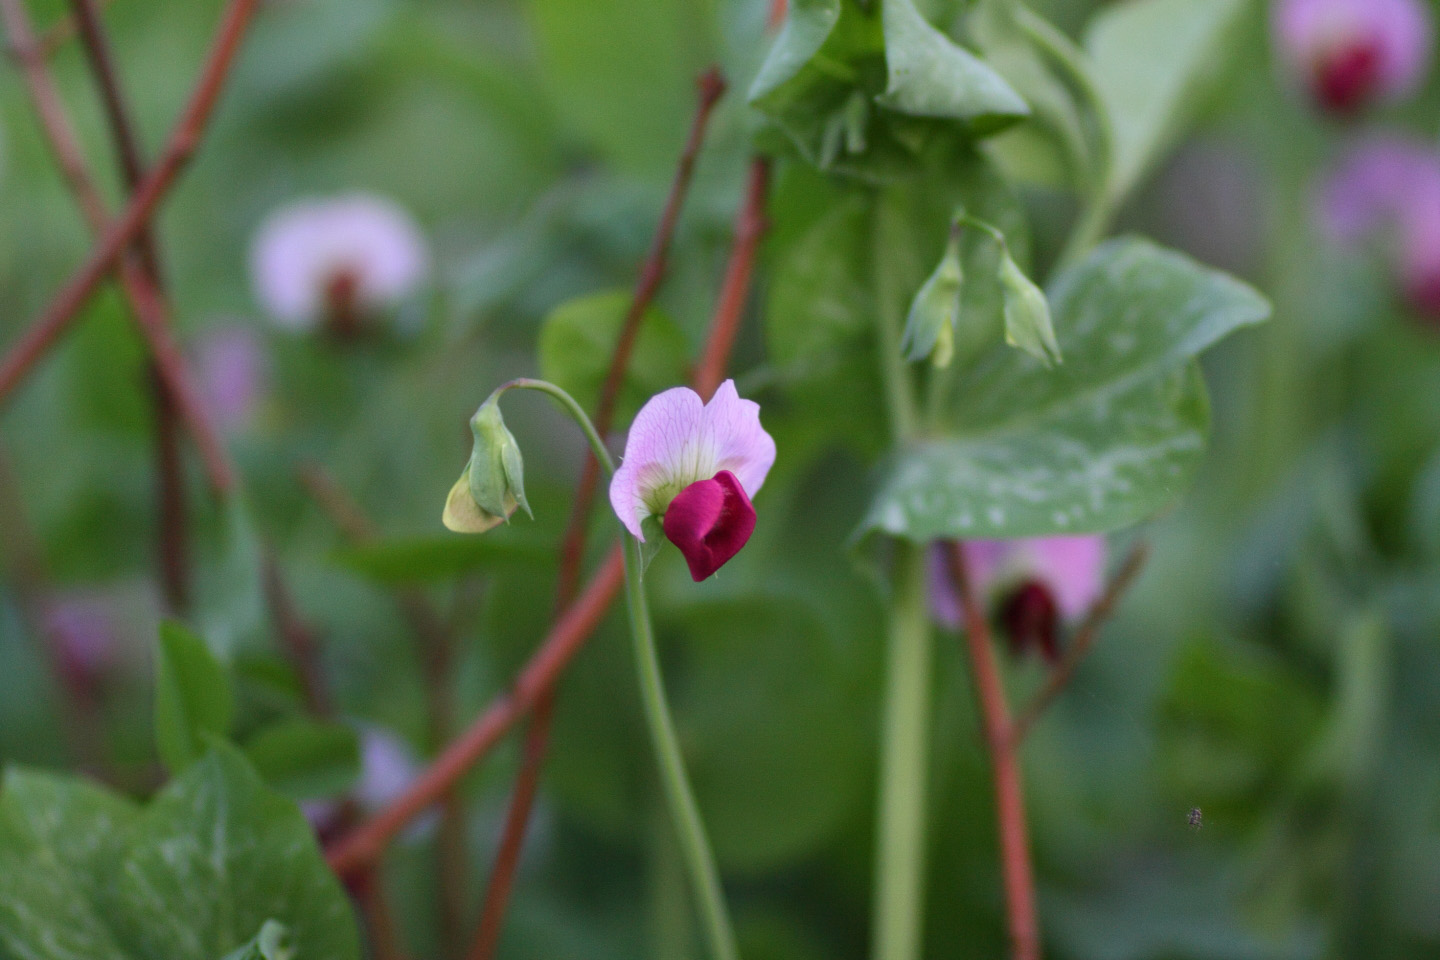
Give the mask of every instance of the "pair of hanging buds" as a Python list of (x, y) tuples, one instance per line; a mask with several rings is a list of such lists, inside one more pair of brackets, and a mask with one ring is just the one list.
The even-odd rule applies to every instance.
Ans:
[(1002, 291), (1005, 342), (1033, 356), (1048, 368), (1063, 361), (1045, 295), (1017, 264), (1002, 233), (991, 225), (968, 215), (960, 208), (952, 218), (946, 248), (938, 265), (916, 294), (910, 306), (901, 345), (902, 351), (909, 362), (919, 362), (928, 358), (934, 367), (944, 369), (953, 362), (956, 348), (955, 336), (961, 320), (964, 275), (962, 243), (966, 226), (979, 230), (997, 245), (1000, 259), (996, 277)]

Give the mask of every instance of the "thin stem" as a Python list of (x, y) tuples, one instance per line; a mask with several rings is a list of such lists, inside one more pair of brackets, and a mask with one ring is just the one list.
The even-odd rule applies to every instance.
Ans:
[(1018, 715), (1010, 730), (1010, 738), (1017, 751), (1034, 724), (1049, 706), (1069, 684), (1079, 664), (1089, 652), (1098, 636), (1100, 630), (1110, 617), (1116, 604), (1137, 578), (1148, 556), (1148, 547), (1142, 542), (1134, 545), (1119, 569), (1089, 611), (1060, 662), (1051, 673), (1046, 683)]
[(267, 548), (262, 557), (262, 576), (264, 593), (276, 631), (280, 638), (283, 649), (299, 680), (301, 694), (307, 709), (317, 717), (328, 718), (334, 717), (334, 705), (325, 681), (318, 642), (311, 628), (304, 622), (297, 604), (284, 583), (276, 556)]
[(988, 621), (976, 597), (961, 543), (949, 542), (945, 555), (960, 600), (965, 626), (965, 637), (993, 771), (1001, 862), (1006, 894), (1007, 920), (1013, 960), (1040, 960), (1040, 942), (1020, 769), (1014, 745), (1003, 684), (996, 664)]
[(493, 391), (487, 403), (500, 397), (505, 392), (512, 389), (526, 389), (541, 392), (553, 398), (581, 429), (590, 444), (592, 454), (604, 469), (607, 475), (613, 475), (615, 469), (613, 461), (597, 429), (583, 409), (567, 391), (547, 381), (530, 378), (517, 378), (506, 382)]
[(641, 571), (643, 567), (638, 539), (625, 535), (626, 589), (642, 701), (660, 771), (663, 790), (672, 816), (713, 960), (738, 960), (738, 949), (712, 851), (687, 775), (683, 757), (666, 700)]
[[(123, 213), (105, 232), (84, 264), (75, 272), (9, 353), (0, 362), (0, 399), (7, 397), (67, 328), (138, 233), (143, 230), (195, 150), (215, 106), (242, 39), (260, 0), (230, 0), (208, 57), (194, 91), (158, 163), (130, 199)], [(231, 484), (229, 474), (217, 476), (217, 486), (228, 491)]]
[(749, 295), (758, 246), (767, 226), (765, 211), (769, 180), (769, 159), (757, 156), (750, 163), (745, 198), (736, 218), (733, 244), (704, 351), (696, 367), (693, 378), (695, 391), (707, 401), (723, 380)]
[(924, 569), (919, 548), (905, 541), (896, 541), (894, 591), (889, 608), (887, 682), (881, 744), (879, 815), (876, 834), (876, 881), (872, 960), (914, 960), (921, 956), (924, 900), (927, 764), (931, 718), (932, 642), (924, 592)]
[[(667, 200), (614, 347), (593, 420), (601, 436), (609, 432), (641, 323), (663, 280), (674, 233), (691, 181), (710, 116), (726, 88), (726, 83), (717, 68), (711, 68), (698, 79), (698, 103), (688, 136), (680, 157)], [(598, 462), (592, 457), (586, 457), (562, 546), (557, 594), (561, 608), (573, 597), (579, 578), (590, 514), (598, 480)]]
[(1057, 275), (1075, 266), (1086, 257), (1105, 235), (1115, 211), (1113, 200), (1108, 190), (1102, 189), (1087, 200), (1053, 269), (1053, 273)]
[(897, 443), (906, 443), (917, 434), (919, 423), (910, 371), (900, 347), (904, 324), (903, 308), (905, 292), (899, 289), (892, 257), (900, 239), (893, 235), (901, 228), (889, 211), (889, 206), (882, 194), (876, 211), (873, 233), (877, 312), (876, 333), (881, 375), (885, 391), (892, 435)]

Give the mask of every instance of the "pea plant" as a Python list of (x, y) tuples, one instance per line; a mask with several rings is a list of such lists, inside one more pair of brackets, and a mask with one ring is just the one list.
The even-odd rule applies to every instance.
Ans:
[[(282, 126), (382, 94), (348, 75), (276, 107), (282, 63), (304, 65), (380, 14), (306, 0), (199, 4), (214, 34), (169, 134), (151, 153), (152, 106), (120, 76), (129, 55), (108, 33), (130, 1), (74, 0), (42, 31), (27, 0), (0, 0), (18, 91), (39, 123), (7, 134), (45, 151), (93, 244), (0, 356), (0, 401), (14, 406), (15, 458), (0, 450), (0, 509), (15, 637), (34, 646), (56, 703), (52, 753), (16, 751), (0, 788), (0, 957), (22, 960), (329, 960), (515, 956), (752, 958), (1103, 955), (1050, 944), (1051, 904), (1036, 876), (1086, 841), (1034, 826), (1026, 776), (1068, 760), (1054, 739), (1025, 756), (1146, 569), (1151, 531), (1210, 471), (1211, 400), (1200, 358), (1224, 339), (1247, 351), (1272, 307), (1250, 284), (1116, 224), (1194, 124), (1266, 15), (1254, 0), (1127, 0), (1043, 14), (1020, 0), (729, 0), (682, 14), (723, 23), (718, 65), (698, 73), (688, 129), (643, 85), (572, 75), (578, 129), (612, 123), (580, 99), (634, 97), (632, 127), (609, 136), (605, 163), (659, 153), (669, 185), (635, 200), (552, 131), (506, 142), (515, 176), (573, 178), (563, 191), (502, 198), (513, 220), (462, 270), (421, 222), (444, 219), (466, 237), (465, 211), (422, 217), (304, 159), (267, 160)], [(134, 421), (91, 467), (115, 486), (82, 521), (76, 556), (98, 555), (156, 585), (140, 679), (123, 690), (103, 613), (65, 592), (46, 511), (82, 485), (37, 473), (28, 423), (62, 423), (75, 386), (55, 386), (76, 351), (98, 358), (106, 415)], [(1396, 0), (1378, 31), (1339, 31), (1316, 3), (1277, 4), (1271, 25), (1292, 97), (1347, 116), (1415, 89), (1428, 51), (1428, 19)], [(532, 87), (472, 61), (408, 6), (370, 51), (395, 84), (441, 72), (478, 85), (521, 132), (554, 122)], [(206, 192), (265, 197), (249, 258), (192, 255), (178, 239), (195, 221), (158, 218), (192, 162)], [(1440, 170), (1419, 146), (1359, 148), (1325, 201), (1341, 246), (1392, 236), (1415, 193), (1349, 202), (1373, 169)], [(657, 79), (671, 54), (643, 4), (591, 1), (584, 11), (536, 3), (535, 30), (588, 50), (616, 31), (653, 31)], [(270, 325), (195, 325), (184, 316), (216, 274), (246, 278)], [(1421, 309), (1437, 300), (1433, 256), (1399, 255), (1398, 286)], [(1173, 811), (1183, 840), (1226, 829), (1199, 793)], [(419, 182), (467, 175), (443, 150), (406, 168)], [(327, 185), (326, 196), (280, 204), (287, 175)], [(787, 933), (792, 910), (825, 931), (813, 949)], [(71, 112), (81, 70), (96, 97), (93, 118)], [(234, 232), (219, 198), (207, 231)], [(486, 135), (441, 124), (453, 143)], [(116, 170), (95, 162), (103, 132)]]

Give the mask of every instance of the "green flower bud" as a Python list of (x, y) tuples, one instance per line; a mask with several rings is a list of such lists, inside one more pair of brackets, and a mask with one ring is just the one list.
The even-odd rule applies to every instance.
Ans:
[(954, 354), (954, 333), (960, 314), (963, 270), (960, 246), (960, 227), (958, 221), (953, 224), (944, 254), (936, 268), (917, 293), (910, 307), (900, 347), (908, 361), (917, 362), (929, 357), (937, 368), (949, 366)]
[(484, 403), (470, 422), (475, 441), (470, 461), (448, 496), (442, 519), (446, 527), (457, 532), (482, 533), (506, 521), (519, 506), (533, 517), (523, 490), (523, 461), (517, 442), (504, 423), (498, 404), (498, 397), (492, 397)]
[(1049, 306), (1044, 294), (1021, 270), (1005, 248), (999, 270), (999, 279), (1002, 287), (1006, 342), (1032, 355), (1048, 368), (1063, 361), (1053, 328)]

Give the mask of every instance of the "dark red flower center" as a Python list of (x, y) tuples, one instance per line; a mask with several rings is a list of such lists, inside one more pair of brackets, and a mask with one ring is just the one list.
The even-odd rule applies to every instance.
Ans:
[(704, 581), (738, 553), (748, 541), (756, 525), (756, 513), (740, 482), (729, 470), (722, 470), (710, 479), (692, 483), (677, 495), (666, 510), (662, 524), (666, 536), (684, 555), (695, 582)]
[(999, 620), (1008, 637), (1012, 653), (1018, 657), (1036, 649), (1051, 664), (1060, 660), (1059, 639), (1059, 608), (1053, 593), (1048, 586), (1037, 580), (1029, 580), (1022, 583), (1005, 597), (999, 609)]
[(359, 296), (360, 288), (360, 276), (356, 270), (347, 266), (335, 270), (326, 280), (323, 290), (327, 330), (340, 339), (351, 339), (357, 334), (361, 325), (362, 313)]
[(1321, 57), (1316, 67), (1315, 95), (1322, 107), (1332, 112), (1346, 114), (1354, 112), (1369, 102), (1379, 88), (1382, 51), (1379, 39), (1372, 37), (1358, 37), (1337, 45)]

